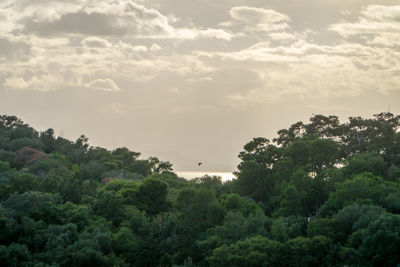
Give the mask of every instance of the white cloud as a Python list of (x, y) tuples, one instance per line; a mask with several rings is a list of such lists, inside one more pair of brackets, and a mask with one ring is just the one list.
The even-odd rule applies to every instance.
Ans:
[(89, 82), (85, 84), (86, 87), (98, 90), (113, 92), (116, 92), (121, 90), (115, 82), (111, 79), (107, 78), (108, 79), (97, 79)]
[(132, 51), (137, 52), (146, 52), (148, 51), (147, 47), (142, 45), (137, 45), (139, 46), (132, 46)]
[(232, 34), (224, 30), (220, 29), (207, 29), (203, 30), (198, 30), (196, 35), (199, 37), (208, 38), (212, 38), (226, 40), (231, 40), (233, 36)]
[(388, 6), (376, 5), (372, 5), (367, 7), (362, 10), (361, 15), (366, 18), (373, 21), (387, 21), (391, 22), (400, 20), (400, 5), (396, 6)]
[(258, 8), (245, 6), (238, 6), (231, 8), (229, 13), (233, 20), (220, 24), (226, 26), (238, 27), (242, 26), (245, 32), (253, 33), (266, 32), (280, 31), (284, 31), (290, 28), (288, 24), (290, 20), (288, 16), (271, 9)]
[(206, 58), (215, 65), (220, 65), (220, 69), (231, 67), (242, 68), (256, 72), (261, 85), (256, 85), (242, 92), (234, 92), (226, 94), (226, 99), (231, 102), (233, 106), (239, 106), (273, 102), (288, 96), (296, 95), (301, 98), (310, 100), (314, 99), (327, 98), (334, 96), (353, 96), (360, 95), (369, 90), (385, 93), (392, 90), (399, 90), (398, 84), (400, 80), (396, 74), (400, 73), (400, 54), (391, 48), (379, 47), (372, 47), (366, 44), (343, 42), (333, 45), (322, 45), (310, 42), (305, 39), (299, 39), (285, 44), (275, 45), (268, 41), (263, 41), (238, 51), (228, 52), (198, 52), (201, 56)]
[(156, 52), (161, 50), (162, 48), (161, 46), (155, 43), (153, 43), (150, 48), (151, 53), (152, 52)]
[[(208, 95), (234, 103), (246, 103), (276, 100), (288, 95), (297, 95), (307, 99), (337, 95), (353, 95), (362, 94), (364, 90), (375, 90), (383, 92), (398, 90), (400, 57), (394, 46), (399, 43), (397, 8), (377, 6), (364, 8), (355, 22), (343, 22), (332, 25), (331, 29), (336, 31), (344, 37), (360, 36), (368, 41), (361, 42), (339, 37), (330, 44), (322, 44), (310, 40), (306, 31), (295, 32), (288, 24), (290, 20), (288, 15), (269, 9), (241, 6), (230, 8), (231, 21), (223, 24), (222, 29), (184, 24), (181, 19), (144, 6), (148, 2), (134, 3), (128, 0), (116, 1), (71, 1), (64, 10), (60, 1), (48, 2), (42, 0), (40, 4), (31, 2), (26, 8), (19, 7), (21, 12), (13, 16), (15, 34), (0, 34), (0, 47), (9, 47), (0, 51), (0, 71), (6, 74), (4, 84), (7, 88), (31, 90), (55, 90), (63, 86), (86, 87), (106, 91), (118, 91), (130, 84), (167, 91), (171, 88), (179, 88), (179, 97), (191, 97), (197, 101), (199, 96), (192, 91), (214, 88)], [(37, 19), (31, 24), (46, 26), (30, 33), (22, 31), (31, 19)], [(65, 23), (73, 18), (80, 22), (90, 22), (84, 26)], [(32, 16), (43, 10), (47, 5), (50, 9), (37, 18)], [(7, 7), (16, 10), (21, 1), (17, 1)], [(243, 77), (251, 79), (242, 84)], [(215, 73), (220, 73), (220, 78), (216, 78)]]
[(399, 47), (400, 37), (400, 6), (388, 6), (372, 5), (362, 9), (358, 21), (354, 22), (343, 22), (334, 24), (330, 26), (330, 30), (336, 32), (346, 38), (357, 36), (365, 40), (368, 44), (375, 45), (383, 45), (389, 47)]
[(6, 78), (4, 82), (4, 84), (6, 87), (18, 89), (24, 89), (28, 87), (30, 85), (21, 77), (13, 77), (9, 78)]
[(124, 41), (120, 41), (112, 48), (115, 50), (116, 50), (120, 49), (122, 53), (133, 53), (144, 52), (148, 52), (148, 48), (146, 46), (142, 45), (135, 45), (130, 43), (122, 42)]
[(59, 88), (60, 84), (63, 84), (63, 77), (55, 75), (42, 74), (40, 75), (36, 75), (29, 78), (18, 76), (13, 76), (9, 77), (4, 80), (4, 86), (5, 86), (11, 89), (23, 90), (40, 91), (44, 92), (45, 91), (53, 91)]
[(271, 9), (258, 8), (245, 6), (239, 6), (231, 8), (230, 13), (231, 17), (237, 20), (242, 21), (248, 24), (277, 24), (284, 23), (289, 21), (289, 17), (287, 15), (283, 14)]
[(112, 47), (112, 44), (108, 41), (107, 40), (102, 38), (96, 37), (90, 36), (92, 37), (88, 37), (81, 41), (82, 45), (91, 48), (108, 48)]

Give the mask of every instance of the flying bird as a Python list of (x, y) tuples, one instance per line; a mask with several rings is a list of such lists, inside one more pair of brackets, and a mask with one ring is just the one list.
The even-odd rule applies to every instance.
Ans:
[(202, 162), (200, 162), (199, 161), (198, 166), (201, 166), (202, 164)]

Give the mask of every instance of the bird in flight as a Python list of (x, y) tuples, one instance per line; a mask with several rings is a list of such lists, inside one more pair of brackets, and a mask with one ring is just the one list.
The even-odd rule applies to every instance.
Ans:
[(199, 161), (198, 166), (201, 166), (202, 164), (202, 162), (200, 162)]

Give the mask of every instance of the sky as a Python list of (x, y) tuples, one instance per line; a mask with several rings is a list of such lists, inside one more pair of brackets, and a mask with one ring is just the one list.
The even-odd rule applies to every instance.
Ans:
[(279, 129), (286, 128), (298, 121), (307, 121), (313, 114), (336, 115), (343, 121), (352, 116), (370, 117), (374, 114), (389, 110), (397, 115), (400, 111), (400, 2), (389, 0), (193, 0), (0, 0), (0, 114), (16, 115), (38, 130), (54, 129), (57, 134), (76, 141), (80, 134), (88, 136), (91, 145), (112, 149), (124, 146), (141, 153), (144, 157), (155, 156), (173, 163), (175, 170), (196, 171), (234, 171), (239, 161), (237, 156), (245, 144), (253, 138), (261, 136), (273, 139)]

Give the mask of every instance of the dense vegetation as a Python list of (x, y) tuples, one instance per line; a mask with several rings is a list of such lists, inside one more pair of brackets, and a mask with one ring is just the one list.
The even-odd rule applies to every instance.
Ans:
[(370, 120), (352, 116), (347, 123), (340, 123), (337, 117), (317, 115), (311, 118), (309, 123), (298, 122), (287, 129), (280, 130), (276, 139), (255, 138), (247, 144), (239, 156), (241, 160), (234, 180), (223, 184), (218, 177), (203, 177), (188, 181), (172, 173), (172, 164), (153, 158), (141, 159), (139, 153), (121, 147), (111, 151), (102, 148), (89, 146), (88, 139), (84, 136), (73, 142), (61, 137), (56, 137), (52, 128), (40, 133), (14, 116), (0, 116), (0, 265), (5, 266), (267, 266), (395, 266), (400, 262), (400, 118), (390, 113), (380, 113)]

